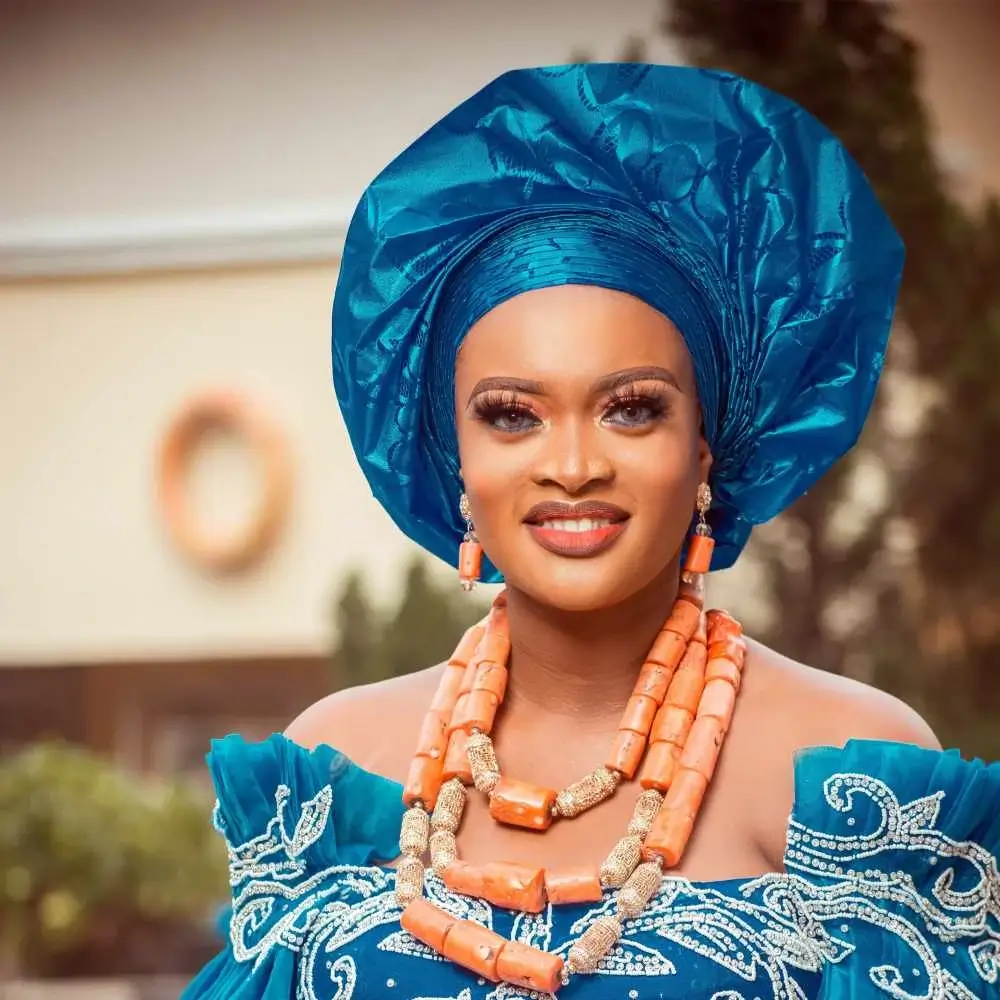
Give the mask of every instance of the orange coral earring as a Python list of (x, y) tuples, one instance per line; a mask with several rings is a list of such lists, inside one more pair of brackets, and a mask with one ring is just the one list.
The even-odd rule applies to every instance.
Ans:
[(712, 502), (712, 494), (708, 483), (701, 483), (696, 494), (696, 508), (698, 520), (689, 543), (687, 556), (681, 579), (681, 595), (699, 606), (703, 604), (705, 592), (705, 575), (710, 569), (714, 546), (714, 542), (706, 516)]
[(473, 527), (471, 509), (467, 495), (463, 492), (460, 498), (459, 507), (462, 518), (466, 521), (467, 529), (459, 550), (459, 577), (463, 590), (470, 591), (474, 589), (478, 580), (480, 579), (483, 550)]

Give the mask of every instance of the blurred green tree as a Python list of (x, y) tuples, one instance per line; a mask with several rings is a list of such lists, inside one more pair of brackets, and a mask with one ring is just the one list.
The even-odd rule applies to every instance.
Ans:
[[(1000, 696), (994, 676), (1000, 657), (1000, 567), (993, 555), (1000, 550), (1000, 467), (986, 460), (1000, 431), (1000, 406), (993, 382), (1000, 363), (1000, 212), (994, 202), (980, 215), (964, 210), (953, 198), (933, 148), (932, 133), (919, 89), (919, 51), (892, 23), (893, 4), (871, 0), (667, 0), (664, 26), (692, 62), (742, 74), (796, 100), (839, 136), (867, 173), (907, 245), (907, 263), (900, 300), (901, 323), (889, 355), (888, 374), (860, 445), (781, 519), (782, 532), (762, 532), (754, 548), (763, 560), (779, 616), (770, 640), (789, 654), (822, 668), (854, 672), (909, 699), (930, 716), (946, 741), (992, 756), (1000, 756)], [(937, 407), (914, 438), (902, 440), (890, 430), (886, 404), (897, 372), (914, 398), (922, 388)], [(849, 497), (857, 495), (857, 470), (875, 459), (884, 493), (879, 504), (862, 516), (847, 542), (832, 530)], [(914, 540), (912, 558), (898, 558), (888, 541), (902, 532)], [(834, 612), (854, 601), (856, 614), (847, 629)]]
[[(889, 4), (867, 0), (843, 0), (837, 3), (796, 0), (677, 0), (667, 3), (666, 30), (680, 42), (692, 63), (730, 70), (768, 86), (802, 104), (837, 135), (862, 166), (908, 245), (907, 282), (902, 294), (904, 317), (917, 309), (925, 274), (934, 272), (927, 246), (949, 219), (949, 208), (932, 150), (928, 122), (918, 90), (916, 49), (892, 28)], [(850, 496), (859, 464), (890, 449), (885, 421), (885, 392), (878, 396), (860, 446), (782, 517), (781, 532), (759, 532), (753, 550), (765, 563), (771, 593), (780, 616), (774, 639), (786, 653), (813, 665), (838, 672), (847, 669), (862, 637), (855, 628), (847, 638), (830, 625), (830, 608), (868, 586), (868, 605), (873, 608), (893, 582), (879, 571), (889, 521), (898, 505), (900, 476), (882, 476), (885, 493), (876, 509), (869, 509), (849, 541), (831, 537), (835, 515)]]
[(350, 686), (372, 682), (381, 679), (377, 657), (379, 642), (379, 628), (376, 614), (371, 605), (362, 576), (358, 571), (351, 571), (346, 578), (335, 606), (335, 624), (337, 645), (332, 654), (331, 660), (335, 678), (350, 679)]
[(120, 771), (113, 763), (81, 749), (57, 744), (39, 744), (0, 760), (0, 952), (17, 971), (32, 976), (188, 973), (193, 967), (189, 958), (177, 952), (194, 928), (203, 927), (202, 962), (216, 946), (207, 928), (211, 910), (227, 897), (225, 847), (208, 820), (211, 809), (210, 797), (177, 783), (141, 781)]
[(398, 605), (390, 610), (373, 609), (366, 594), (362, 579), (356, 572), (347, 576), (338, 598), (336, 608), (337, 637), (332, 659), (336, 684), (341, 687), (370, 683), (423, 669), (447, 659), (463, 631), (487, 614), (488, 603), (436, 582), (425, 558), (416, 555), (407, 566), (403, 590)]
[(385, 676), (399, 676), (446, 660), (452, 653), (462, 632), (484, 616), (488, 606), (480, 600), (465, 594), (455, 584), (448, 588), (432, 579), (425, 559), (416, 556), (407, 568), (405, 586), (400, 603), (383, 630), (379, 651), (379, 662)]

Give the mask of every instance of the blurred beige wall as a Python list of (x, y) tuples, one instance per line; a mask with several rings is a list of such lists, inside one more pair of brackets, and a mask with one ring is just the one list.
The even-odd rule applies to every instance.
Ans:
[[(601, 58), (614, 58), (628, 33), (653, 34), (660, 18), (661, 0), (506, 0), (502, 3), (471, 3), (467, 0), (230, 0), (136, 3), (131, 0), (9, 0), (0, 6), (0, 116), (6, 136), (17, 136), (17, 153), (0, 161), (0, 248), (5, 233), (71, 237), (213, 224), (213, 220), (269, 221), (348, 212), (367, 181), (407, 143), (464, 97), (510, 67), (564, 62), (582, 48)], [(650, 55), (670, 61), (671, 48), (660, 39)]]
[[(0, 484), (0, 662), (71, 661), (125, 657), (323, 652), (329, 639), (333, 587), (345, 568), (362, 565), (377, 586), (394, 587), (398, 562), (409, 547), (370, 496), (351, 454), (330, 387), (327, 330), (334, 266), (211, 271), (0, 286), (0, 453), (3, 457)], [(289, 526), (267, 562), (243, 576), (215, 579), (190, 565), (166, 538), (156, 500), (154, 471), (159, 441), (175, 410), (195, 391), (219, 386), (236, 388), (260, 403), (287, 434), (294, 462), (295, 481)], [(190, 496), (199, 518), (225, 534), (243, 519), (258, 496), (258, 474), (247, 452), (223, 439), (207, 443), (193, 469)]]
[[(0, 121), (18, 151), (0, 162), (0, 326), (0, 664), (325, 652), (330, 640), (332, 595), (346, 569), (362, 565), (382, 599), (394, 598), (402, 559), (412, 550), (371, 498), (350, 453), (329, 382), (329, 308), (344, 223), (364, 184), (392, 155), (458, 100), (510, 65), (565, 61), (575, 48), (612, 58), (626, 34), (655, 28), (659, 0), (557, 0), (486, 5), (440, 0), (430, 6), (403, 0), (290, 0), (279, 5), (255, 0), (145, 4), (108, 0), (72, 5), (53, 0), (19, 0), (0, 6)], [(268, 409), (288, 433), (297, 469), (290, 528), (268, 561), (246, 576), (214, 580), (184, 562), (165, 537), (154, 499), (154, 463), (158, 441), (175, 409), (193, 393), (216, 385), (244, 390)], [(190, 489), (197, 512), (224, 531), (244, 516), (256, 493), (254, 471), (239, 450), (204, 447)]]
[[(510, 0), (505, 4), (396, 0), (291, 0), (280, 5), (256, 0), (138, 4), (114, 0), (69, 5), (55, 0), (17, 0), (0, 6), (0, 122), (16, 153), (0, 159), (0, 328), (0, 664), (324, 652), (330, 639), (330, 603), (340, 576), (354, 564), (368, 569), (379, 595), (391, 599), (409, 546), (373, 501), (352, 459), (329, 384), (329, 302), (347, 213), (369, 177), (409, 140), (462, 97), (507, 67), (564, 61), (574, 50), (612, 59), (628, 34), (653, 34), (660, 14), (660, 0)], [(268, 409), (288, 434), (297, 471), (288, 533), (260, 569), (242, 577), (214, 580), (188, 565), (166, 540), (154, 501), (153, 461), (160, 436), (177, 406), (198, 390), (219, 385), (246, 391)], [(928, 47), (926, 62), (943, 138), (969, 135), (972, 162), (1000, 169), (985, 118), (967, 127), (958, 113), (970, 102), (944, 96), (949, 79), (959, 95), (977, 86), (928, 6), (969, 10), (978, 0), (906, 0), (908, 25)], [(205, 448), (191, 487), (197, 510), (222, 529), (241, 517), (255, 496), (254, 472), (240, 452), (223, 446)], [(747, 567), (714, 583), (713, 598), (725, 604), (733, 588), (755, 589)], [(670, 62), (677, 55), (662, 38), (650, 48), (650, 59)]]

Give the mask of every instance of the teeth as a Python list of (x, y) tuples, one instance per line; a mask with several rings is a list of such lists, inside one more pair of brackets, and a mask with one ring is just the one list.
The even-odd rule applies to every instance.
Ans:
[(542, 521), (539, 526), (547, 530), (581, 533), (598, 530), (610, 525), (612, 521), (605, 519), (584, 519), (569, 520), (565, 519)]

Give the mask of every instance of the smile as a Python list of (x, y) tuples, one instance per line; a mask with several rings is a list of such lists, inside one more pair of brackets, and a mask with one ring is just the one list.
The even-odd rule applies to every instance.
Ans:
[(573, 532), (580, 533), (596, 531), (606, 527), (613, 523), (610, 519), (598, 519), (583, 518), (579, 519), (558, 519), (544, 521), (536, 526), (545, 530)]
[(606, 551), (618, 540), (626, 529), (628, 522), (583, 518), (579, 519), (554, 519), (526, 525), (533, 538), (541, 547), (554, 554), (572, 558), (587, 558)]

